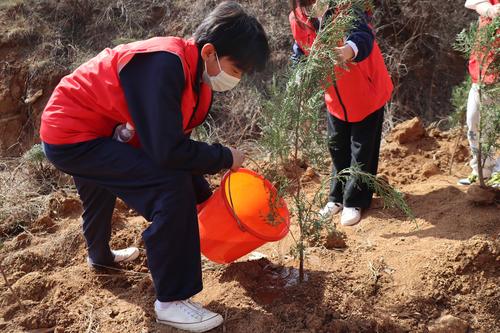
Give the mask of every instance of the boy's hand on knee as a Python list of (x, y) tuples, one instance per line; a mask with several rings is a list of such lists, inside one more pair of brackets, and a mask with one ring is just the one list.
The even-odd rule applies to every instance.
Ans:
[(242, 165), (245, 159), (245, 153), (237, 149), (231, 148), (229, 148), (231, 151), (233, 159), (233, 164), (231, 168), (232, 171), (237, 171)]

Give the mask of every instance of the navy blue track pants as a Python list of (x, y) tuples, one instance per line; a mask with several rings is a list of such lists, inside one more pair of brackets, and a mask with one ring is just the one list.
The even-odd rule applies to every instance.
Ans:
[[(333, 161), (332, 172), (332, 176), (336, 175), (341, 171), (355, 165), (360, 166), (361, 170), (377, 176), (379, 158), (380, 146), (384, 116), (385, 106), (370, 115), (360, 122), (353, 123), (349, 123), (336, 118), (328, 112), (327, 120), (328, 122), (328, 147)], [(330, 189), (329, 200), (331, 202), (343, 203), (345, 207), (350, 207), (369, 208), (372, 200), (373, 192), (368, 186), (352, 176), (347, 182), (343, 182), (336, 179), (332, 178)]]
[(197, 217), (196, 204), (204, 201), (212, 194), (208, 184), (202, 176), (193, 176), (190, 171), (165, 169), (159, 167), (141, 150), (108, 138), (100, 138), (95, 140), (70, 145), (54, 145), (44, 144), (44, 150), (48, 159), (60, 170), (73, 176), (84, 208), (83, 219), (83, 231), (87, 243), (90, 261), (97, 264), (108, 265), (113, 262), (113, 256), (109, 247), (111, 232), (111, 219), (117, 196), (134, 209), (151, 223), (142, 235), (146, 247), (148, 266), (152, 276), (158, 300), (164, 302), (186, 299), (202, 291), (202, 279), (199, 235)]

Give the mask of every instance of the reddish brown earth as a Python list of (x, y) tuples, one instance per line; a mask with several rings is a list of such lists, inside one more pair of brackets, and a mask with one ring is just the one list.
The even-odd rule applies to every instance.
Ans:
[[(402, 144), (398, 143), (397, 131), (388, 136), (381, 154), (381, 174), (402, 190), (416, 217), (416, 222), (408, 221), (399, 211), (383, 209), (379, 198), (358, 226), (348, 228), (338, 227), (348, 247), (330, 250), (321, 245), (307, 249), (306, 282), (297, 283), (297, 262), (289, 253), (293, 241), (292, 236), (257, 249), (268, 257), (250, 262), (247, 257), (230, 265), (218, 265), (204, 260), (204, 289), (195, 299), (224, 316), (225, 324), (213, 332), (465, 332), (500, 332), (500, 215), (498, 195), (494, 204), (479, 206), (469, 201), (464, 187), (456, 185), (457, 176), (468, 174), (466, 142), (460, 141), (453, 174), (448, 176), (449, 157), (456, 141), (453, 135), (435, 130), (427, 130)], [(51, 208), (24, 232), (5, 242), (0, 252), (0, 262), (26, 310), (22, 310), (4, 283), (0, 284), (0, 332), (17, 332), (48, 328), (37, 332), (169, 332), (176, 331), (155, 323), (152, 308), (154, 292), (147, 268), (144, 250), (138, 261), (123, 266), (123, 271), (93, 272), (86, 266), (86, 253), (80, 229), (80, 204), (74, 198), (53, 194)], [(134, 245), (144, 249), (141, 233), (148, 223), (119, 203), (113, 221), (112, 247)], [(319, 185), (313, 180), (306, 185), (309, 192)], [(398, 128), (411, 130), (415, 124), (407, 123)], [(327, 248), (344, 247), (333, 241)], [(291, 232), (297, 236), (298, 230), (294, 224)], [(338, 216), (331, 222), (339, 225)]]

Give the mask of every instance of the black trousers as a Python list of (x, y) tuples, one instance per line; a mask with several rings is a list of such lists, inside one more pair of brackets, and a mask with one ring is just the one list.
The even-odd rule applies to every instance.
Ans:
[[(384, 117), (384, 112), (385, 106), (370, 115), (361, 122), (351, 123), (345, 122), (336, 118), (328, 112), (328, 146), (333, 161), (332, 176), (336, 176), (341, 171), (352, 166), (358, 165), (364, 171), (376, 175), (377, 173), (382, 129)], [(373, 194), (372, 190), (352, 176), (347, 182), (343, 182), (336, 179), (332, 178), (330, 189), (329, 200), (331, 202), (343, 203), (345, 207), (354, 207), (367, 208), (370, 206)]]
[(43, 145), (47, 157), (57, 168), (73, 176), (84, 208), (83, 219), (83, 231), (88, 247), (89, 257), (93, 263), (107, 265), (114, 261), (109, 245), (111, 234), (111, 219), (117, 196), (152, 223), (143, 233), (147, 256), (148, 266), (152, 276), (158, 300), (163, 302), (186, 299), (202, 291), (202, 278), (199, 235), (196, 204), (205, 201), (211, 194), (210, 187), (202, 176), (194, 176), (186, 170), (172, 170), (160, 168), (141, 150), (108, 138), (103, 138), (81, 143), (66, 145)]

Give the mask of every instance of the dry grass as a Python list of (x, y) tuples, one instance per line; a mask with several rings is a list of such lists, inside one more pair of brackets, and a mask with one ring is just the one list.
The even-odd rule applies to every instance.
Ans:
[(33, 163), (23, 158), (14, 158), (10, 159), (2, 158), (0, 164), (0, 239), (4, 239), (9, 238), (27, 230), (31, 224), (45, 212), (47, 211), (50, 200), (50, 194), (55, 191), (62, 188), (69, 188), (70, 181), (69, 177), (61, 173), (51, 166), (46, 161)]
[(0, 175), (0, 238), (6, 238), (11, 237), (21, 232), (32, 222), (43, 213), (48, 205), (48, 197), (33, 190), (30, 180), (22, 176), (12, 178), (12, 174), (18, 173), (14, 171), (8, 172), (3, 171)]

